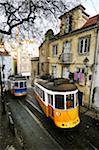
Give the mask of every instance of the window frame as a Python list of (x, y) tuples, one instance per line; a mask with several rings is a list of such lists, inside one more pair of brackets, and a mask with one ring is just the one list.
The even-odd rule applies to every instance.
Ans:
[[(63, 42), (63, 53), (67, 53), (71, 53), (71, 41), (67, 41)], [(66, 52), (66, 51), (67, 51), (68, 52)]]
[[(65, 95), (66, 99), (66, 110), (73, 109), (75, 108), (75, 94), (73, 93), (69, 93), (71, 94), (67, 94)], [(67, 101), (68, 101), (72, 102), (71, 97), (72, 94), (73, 96), (73, 104), (72, 105), (74, 106), (71, 106), (67, 107)], [(70, 96), (70, 99), (67, 100), (67, 96)]]
[[(65, 99), (64, 94), (60, 95), (62, 94), (55, 94), (55, 109), (64, 110), (65, 110)], [(59, 104), (57, 109), (56, 104), (56, 96), (63, 96), (64, 106), (64, 108), (59, 108)], [(61, 100), (62, 100), (62, 99), (61, 98)], [(57, 99), (57, 101), (58, 101), (58, 100)], [(60, 101), (60, 100), (59, 99), (59, 101)]]
[[(20, 88), (23, 88), (24, 86), (24, 82), (22, 80), (20, 83), (19, 81)], [(21, 84), (22, 84), (22, 85), (21, 86)]]
[(47, 92), (48, 96), (48, 105), (49, 103), (52, 107), (53, 105), (53, 95), (48, 93)]
[[(89, 53), (90, 49), (90, 40), (91, 36), (90, 35), (88, 36), (82, 37), (78, 39), (78, 53), (79, 55), (83, 55)], [(87, 39), (87, 44), (86, 42)]]
[(24, 81), (24, 87), (27, 87), (27, 83), (28, 82)]
[[(19, 83), (18, 82), (14, 82), (14, 84), (15, 88), (19, 88)], [(17, 87), (16, 85), (17, 83)]]
[(65, 19), (65, 31), (63, 32), (68, 33), (72, 31), (72, 15), (68, 15)]
[(58, 53), (58, 44), (54, 44), (52, 47), (52, 57), (57, 57)]
[[(52, 66), (52, 76), (55, 78), (57, 78), (57, 69), (57, 65), (53, 64)], [(54, 67), (56, 70), (53, 69)], [(54, 74), (54, 72), (55, 72), (55, 73)]]

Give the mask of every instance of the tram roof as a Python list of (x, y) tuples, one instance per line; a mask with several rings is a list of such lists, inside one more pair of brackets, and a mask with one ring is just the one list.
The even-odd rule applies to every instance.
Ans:
[(47, 89), (54, 91), (58, 91), (63, 92), (68, 91), (72, 91), (77, 89), (77, 87), (74, 83), (70, 83), (70, 81), (65, 79), (66, 80), (61, 80), (59, 79), (52, 81), (47, 80), (37, 79), (37, 83), (41, 85)]
[(14, 75), (16, 76), (10, 76), (9, 79), (15, 81), (26, 80), (26, 77), (22, 76)]

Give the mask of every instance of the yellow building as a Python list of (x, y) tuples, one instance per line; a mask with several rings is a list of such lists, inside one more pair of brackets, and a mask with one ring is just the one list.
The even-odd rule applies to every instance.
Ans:
[(31, 60), (31, 77), (32, 83), (30, 84), (33, 84), (33, 82), (35, 78), (35, 77), (39, 75), (39, 57), (33, 57)]
[(53, 35), (53, 31), (52, 30), (48, 30), (45, 35), (45, 41), (40, 45), (39, 50), (39, 69), (40, 75), (50, 74), (49, 73), (49, 42)]
[(75, 81), (78, 87), (79, 91), (81, 91), (83, 95), (81, 100), (84, 105), (88, 106), (90, 102), (90, 92), (91, 88), (92, 74), (95, 58), (96, 43), (97, 35), (97, 23), (98, 15), (97, 15), (93, 17), (89, 18), (89, 15), (85, 12), (85, 8), (81, 5), (79, 5), (71, 10), (60, 17), (61, 23), (60, 32), (52, 38), (50, 40), (48, 43), (48, 50), (47, 48), (49, 55), (49, 74), (54, 78), (66, 78)]

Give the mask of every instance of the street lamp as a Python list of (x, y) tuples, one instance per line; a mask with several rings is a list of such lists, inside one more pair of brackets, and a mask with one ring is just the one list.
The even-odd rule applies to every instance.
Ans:
[(88, 69), (88, 65), (89, 59), (86, 57), (83, 61), (83, 63), (85, 67), (85, 86), (87, 82)]

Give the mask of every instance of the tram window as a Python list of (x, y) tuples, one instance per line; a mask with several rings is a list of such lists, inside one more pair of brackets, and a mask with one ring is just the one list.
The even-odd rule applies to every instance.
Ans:
[(45, 100), (45, 96), (44, 91), (42, 91), (43, 93), (43, 98), (42, 96), (44, 102)]
[(18, 87), (18, 82), (15, 82), (15, 87)]
[(40, 87), (35, 86), (35, 89), (40, 97), (41, 97), (44, 102), (45, 100), (45, 96), (44, 91), (39, 88)]
[(24, 87), (26, 87), (26, 82), (24, 82)]
[(76, 106), (78, 106), (78, 93), (76, 93)]
[(37, 91), (39, 96), (42, 97), (41, 91), (39, 87), (37, 87)]
[(53, 107), (53, 95), (51, 95), (51, 104)]
[(53, 107), (53, 95), (48, 94), (48, 103), (52, 105)]
[(64, 109), (64, 95), (55, 95), (55, 108), (62, 109)]
[(40, 91), (39, 87), (36, 87), (36, 90), (39, 96), (40, 96)]
[(50, 105), (50, 95), (48, 93), (48, 102)]
[(67, 109), (72, 108), (74, 108), (74, 94), (68, 94), (70, 95), (66, 95), (66, 105)]
[(40, 88), (39, 90), (39, 93), (41, 98), (43, 98), (43, 92)]
[(20, 82), (20, 88), (23, 87), (23, 82)]

